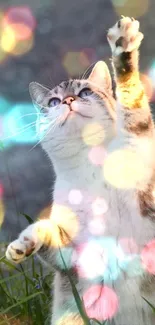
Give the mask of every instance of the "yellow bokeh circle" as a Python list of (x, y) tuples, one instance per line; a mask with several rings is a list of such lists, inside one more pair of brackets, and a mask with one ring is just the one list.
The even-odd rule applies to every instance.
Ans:
[(142, 181), (145, 174), (146, 170), (144, 163), (142, 161), (141, 157), (136, 153), (132, 151), (123, 149), (125, 150), (117, 150), (114, 152), (108, 155), (104, 162), (103, 171), (105, 180), (107, 181), (113, 186), (117, 188), (122, 188), (126, 189), (137, 188)]
[(104, 132), (103, 126), (96, 122), (88, 124), (87, 124), (84, 128), (82, 132), (82, 137), (84, 142), (89, 146), (96, 146), (101, 144), (102, 143), (103, 143), (105, 133)]

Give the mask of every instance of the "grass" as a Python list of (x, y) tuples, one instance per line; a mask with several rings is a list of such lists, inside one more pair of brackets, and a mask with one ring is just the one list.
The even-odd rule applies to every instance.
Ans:
[[(44, 274), (42, 265), (34, 256), (30, 258), (29, 257), (28, 261), (21, 264), (17, 266), (11, 263), (4, 258), (6, 257), (0, 257), (0, 325), (50, 325), (49, 311), (51, 306), (52, 297), (50, 293), (51, 291), (51, 282), (54, 274)], [(67, 275), (71, 284), (72, 291), (80, 313), (85, 325), (91, 325), (92, 321), (87, 316), (84, 309), (82, 301), (80, 297), (68, 270), (60, 250), (61, 257), (65, 267)], [(93, 324), (98, 324), (102, 325), (107, 323), (105, 322), (101, 323), (93, 318)]]
[(0, 321), (0, 325), (4, 324), (17, 325), (19, 324), (24, 325), (48, 325), (49, 321), (48, 317), (51, 300), (50, 294), (51, 288), (50, 283), (52, 279), (53, 274), (44, 275), (42, 265), (38, 262), (35, 261), (35, 257), (31, 257), (28, 261), (19, 266), (15, 266), (3, 258), (0, 259)]

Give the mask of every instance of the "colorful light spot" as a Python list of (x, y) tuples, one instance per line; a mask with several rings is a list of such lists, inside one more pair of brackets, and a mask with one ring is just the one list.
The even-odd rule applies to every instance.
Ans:
[(35, 143), (38, 139), (36, 136), (36, 128), (35, 124), (36, 120), (36, 112), (34, 109), (33, 105), (28, 103), (22, 103), (11, 107), (8, 113), (4, 116), (3, 121), (3, 125), (4, 137), (3, 135), (2, 142), (3, 140), (5, 146), (10, 144), (13, 143)]
[(145, 74), (140, 74), (140, 78), (143, 84), (145, 92), (149, 99), (150, 100), (152, 99), (153, 93), (153, 83), (151, 79), (150, 77), (149, 79), (149, 76)]
[(68, 199), (71, 204), (78, 205), (82, 202), (83, 196), (80, 190), (74, 189), (70, 191), (68, 197)]
[(83, 322), (83, 320), (79, 314), (80, 313), (76, 314), (78, 313), (71, 313), (67, 315), (65, 315), (58, 320), (57, 320), (56, 324), (59, 325), (73, 325), (75, 322), (75, 324), (78, 323), (76, 324), (81, 325), (85, 324)]
[(2, 198), (4, 191), (2, 184), (0, 184), (0, 198)]
[(2, 23), (4, 27), (11, 24), (23, 24), (30, 28), (33, 31), (36, 26), (36, 21), (29, 7), (25, 6), (16, 6), (14, 7), (10, 7), (7, 11), (4, 16), (3, 21)]
[(96, 146), (98, 147), (92, 147), (90, 150), (88, 155), (91, 162), (95, 165), (103, 165), (104, 160), (106, 156), (106, 152), (104, 148), (100, 146)]
[(13, 7), (9, 8), (7, 12), (5, 14), (2, 20), (2, 26), (1, 45), (1, 49), (5, 52), (10, 53), (17, 56), (22, 55), (26, 53), (30, 50), (32, 49), (34, 40), (33, 32), (36, 25), (36, 22), (29, 8), (25, 6), (21, 6), (17, 7)]
[(85, 293), (83, 297), (85, 307), (87, 314), (89, 318), (94, 318), (100, 321), (103, 321), (111, 319), (115, 316), (118, 310), (119, 303), (118, 298), (115, 292), (110, 288), (106, 286), (97, 285), (89, 288)]
[(89, 146), (97, 146), (103, 143), (104, 137), (105, 134), (102, 126), (98, 123), (89, 123), (91, 124), (87, 124), (83, 130), (82, 135), (83, 141)]
[(0, 228), (4, 220), (5, 210), (3, 199), (3, 193), (4, 191), (3, 186), (4, 185), (0, 184)]
[(155, 240), (150, 241), (147, 245), (146, 244), (142, 251), (141, 256), (142, 264), (145, 270), (150, 273), (154, 275), (155, 275)]
[(90, 241), (89, 243), (83, 244), (78, 247), (77, 252), (77, 262), (76, 264), (78, 272), (79, 275), (88, 279), (93, 279), (98, 277), (102, 277), (103, 280), (103, 278), (105, 269), (107, 265), (107, 256), (104, 249), (100, 243), (95, 241)]
[(122, 238), (119, 240), (119, 244), (123, 250), (124, 253), (129, 254), (137, 254), (138, 252), (138, 247), (134, 239), (132, 238)]
[(86, 54), (87, 53), (81, 52), (71, 52), (73, 51), (66, 53), (63, 59), (63, 65), (65, 69), (69, 76), (75, 77), (75, 76), (83, 73), (84, 69), (88, 67), (90, 63), (89, 59)]
[(107, 212), (108, 208), (107, 204), (105, 200), (106, 199), (104, 199), (100, 197), (98, 197), (92, 204), (92, 210), (94, 215), (97, 216), (101, 215)]
[(141, 1), (142, 0), (112, 0), (113, 5), (118, 16), (124, 15), (125, 16), (132, 17), (136, 18), (141, 16), (145, 14), (148, 10), (150, 1), (148, 0), (144, 0), (143, 3), (143, 7)]
[(140, 156), (140, 155), (135, 152), (130, 151), (125, 149), (123, 150), (117, 150), (112, 153), (105, 159), (103, 167), (103, 173), (106, 180), (112, 185), (117, 188), (137, 188), (142, 180), (146, 172), (145, 164)]
[(88, 228), (91, 234), (98, 236), (103, 235), (105, 231), (106, 226), (105, 225), (104, 218), (102, 217), (97, 217), (93, 218), (90, 222), (89, 221)]
[[(65, 206), (61, 205), (53, 204), (52, 209), (52, 215), (51, 219), (53, 223), (55, 226), (55, 233), (53, 230), (53, 241), (55, 244), (55, 246), (60, 246), (68, 244), (73, 239), (75, 239), (79, 229), (79, 224), (78, 219), (75, 213), (69, 208)], [(60, 234), (60, 230), (62, 227), (63, 237), (63, 244), (62, 242)]]
[(33, 35), (28, 39), (24, 40), (24, 41), (22, 40), (16, 43), (16, 44), (12, 51), (12, 55), (16, 56), (20, 56), (25, 54), (30, 51), (33, 47), (34, 43), (34, 39)]
[(0, 43), (1, 47), (1, 48), (4, 52), (11, 53), (15, 47), (16, 43), (16, 39), (14, 30), (13, 30), (10, 25), (6, 26), (3, 30)]
[(19, 24), (20, 23), (16, 24), (18, 23), (14, 24), (10, 24), (9, 27), (13, 30), (16, 40), (17, 41), (21, 41), (29, 39), (32, 37), (32, 31), (29, 26), (27, 26), (21, 23)]

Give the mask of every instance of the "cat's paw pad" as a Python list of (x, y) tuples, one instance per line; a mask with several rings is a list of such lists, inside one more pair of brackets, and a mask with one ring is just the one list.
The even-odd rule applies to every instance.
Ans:
[(139, 22), (133, 18), (126, 17), (122, 17), (113, 27), (109, 29), (107, 36), (108, 41), (110, 45), (112, 52), (112, 54), (116, 56), (122, 53), (123, 52), (130, 52), (134, 50), (139, 48), (140, 45), (143, 38), (143, 34), (139, 31)]
[(35, 248), (35, 242), (30, 238), (24, 236), (23, 238), (20, 238), (10, 243), (8, 247), (7, 246), (6, 254), (6, 258), (11, 261), (17, 263), (19, 263), (23, 261), (27, 257), (30, 255), (31, 255)]

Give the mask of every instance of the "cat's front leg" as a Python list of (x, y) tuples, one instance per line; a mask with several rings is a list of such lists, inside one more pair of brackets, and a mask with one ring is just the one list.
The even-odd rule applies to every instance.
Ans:
[(52, 223), (49, 219), (45, 219), (37, 222), (33, 224), (28, 226), (25, 230), (20, 233), (19, 237), (15, 241), (11, 242), (7, 248), (6, 253), (6, 257), (7, 259), (16, 263), (19, 263), (26, 259), (26, 258), (32, 254), (36, 253), (42, 246), (43, 245), (49, 245), (50, 240), (51, 242), (51, 237)]

